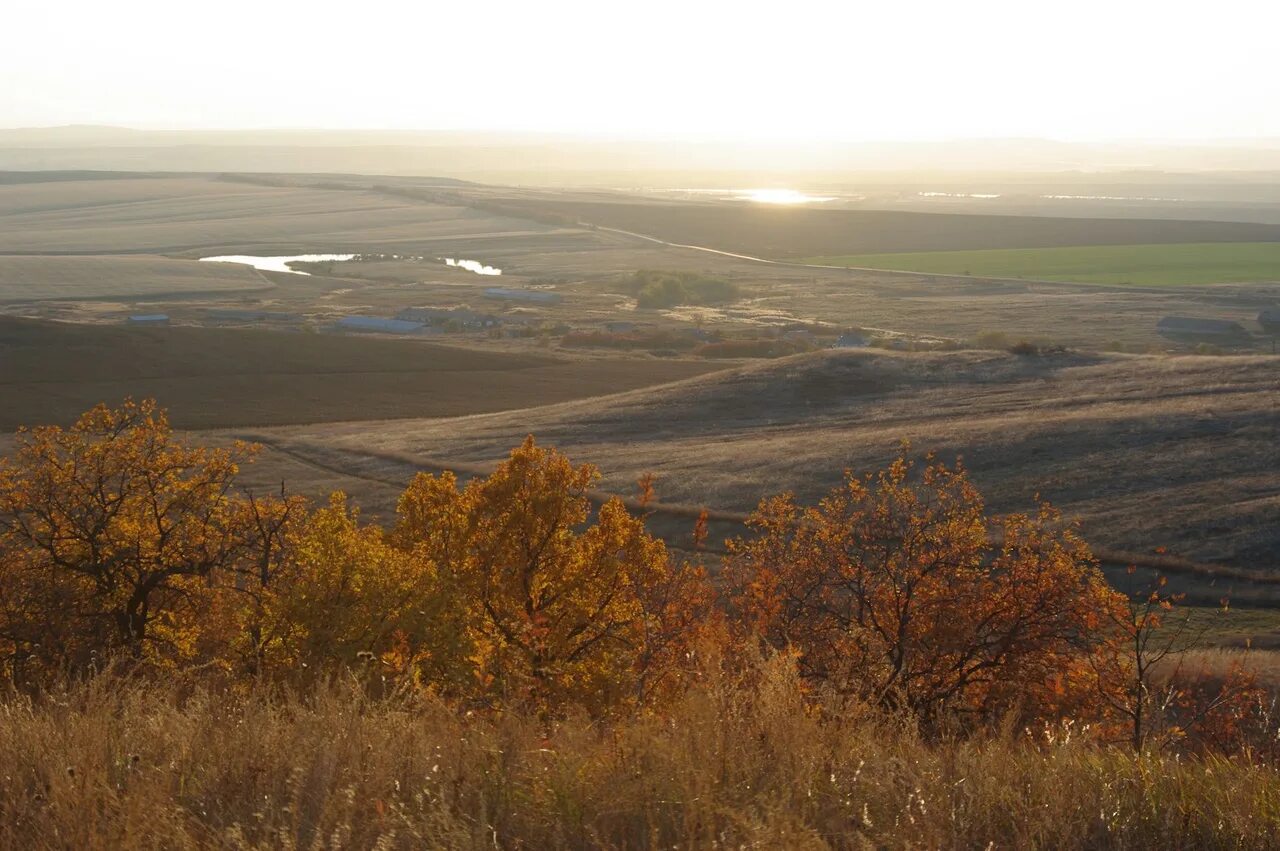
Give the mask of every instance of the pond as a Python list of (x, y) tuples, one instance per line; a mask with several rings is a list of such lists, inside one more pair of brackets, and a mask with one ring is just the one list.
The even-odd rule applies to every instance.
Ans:
[[(291, 268), (290, 264), (298, 262), (308, 263), (321, 262), (344, 262), (356, 259), (421, 261), (427, 258), (410, 255), (386, 254), (301, 254), (280, 256), (232, 255), (213, 256), (200, 258), (201, 262), (219, 262), (249, 265), (260, 270), (305, 275), (311, 273)], [(502, 274), (502, 269), (475, 260), (448, 258), (436, 258), (448, 266), (463, 269), (483, 276), (498, 276)]]
[(497, 276), (502, 274), (501, 269), (493, 266), (487, 265), (475, 260), (447, 258), (442, 258), (446, 265), (457, 268), (461, 268), (475, 273), (480, 275), (493, 276)]
[[(810, 194), (806, 192), (788, 188), (695, 189), (673, 190), (667, 194), (683, 194), (690, 197), (707, 196), (737, 201), (745, 201), (759, 204), (782, 205), (799, 205), (825, 203), (840, 200), (838, 196)], [(848, 196), (855, 200), (862, 196)]]
[(308, 276), (310, 273), (291, 268), (289, 264), (296, 262), (313, 262), (346, 261), (354, 259), (357, 255), (353, 254), (305, 254), (301, 255), (275, 256), (231, 255), (199, 258), (203, 262), (219, 262), (249, 265), (263, 271), (281, 272)]

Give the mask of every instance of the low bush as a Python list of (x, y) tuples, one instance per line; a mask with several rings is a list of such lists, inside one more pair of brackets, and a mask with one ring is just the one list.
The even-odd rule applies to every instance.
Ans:
[(972, 342), (974, 348), (983, 349), (990, 349), (1007, 350), (1011, 344), (1007, 334), (1003, 332), (991, 331), (982, 331), (977, 334)]
[(693, 272), (640, 270), (626, 282), (626, 291), (637, 299), (637, 306), (644, 309), (658, 309), (685, 305), (704, 306), (722, 304), (734, 301), (740, 296), (739, 287), (731, 282)]

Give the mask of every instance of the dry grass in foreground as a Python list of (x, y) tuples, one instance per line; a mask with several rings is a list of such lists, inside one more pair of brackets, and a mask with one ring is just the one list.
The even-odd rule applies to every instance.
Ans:
[(1048, 739), (1012, 731), (959, 742), (927, 743), (903, 725), (861, 711), (815, 712), (792, 668), (780, 657), (738, 679), (712, 670), (667, 713), (600, 726), (571, 718), (549, 728), (517, 712), (480, 716), (460, 713), (429, 697), (369, 697), (371, 689), (352, 680), (299, 693), (261, 691), (246, 696), (103, 676), (34, 700), (9, 694), (0, 704), (0, 846), (7, 848), (1013, 848), (1265, 848), (1280, 843), (1280, 774), (1242, 758), (1193, 760), (1099, 748), (1062, 729)]

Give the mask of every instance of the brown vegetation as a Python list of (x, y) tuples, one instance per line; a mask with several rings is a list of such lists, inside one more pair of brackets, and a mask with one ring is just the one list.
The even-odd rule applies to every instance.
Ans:
[(211, 691), (180, 679), (164, 684), (107, 676), (34, 698), (8, 694), (0, 704), (0, 846), (11, 848), (121, 849), (294, 848), (601, 849), (751, 847), (801, 849), (933, 848), (1262, 849), (1280, 844), (1280, 782), (1274, 768), (1239, 758), (1184, 759), (1169, 753), (1100, 749), (1069, 725), (1031, 731), (999, 730), (961, 740), (929, 742), (893, 718), (814, 700), (785, 657), (729, 673), (713, 667), (661, 714), (631, 715), (602, 728), (577, 715), (551, 724), (523, 712), (461, 714), (434, 696), (414, 691), (377, 699), (377, 666), (312, 690)]
[[(698, 569), (679, 565), (619, 498), (603, 500), (588, 526), (595, 471), (527, 440), (490, 474), (460, 488), (453, 474), (419, 474), (400, 499), (394, 529), (364, 524), (340, 493), (314, 513), (296, 498), (263, 499), (233, 492), (239, 463), (251, 449), (204, 450), (175, 437), (152, 401), (112, 410), (98, 406), (67, 430), (52, 426), (18, 434), (18, 450), (0, 468), (0, 567), (4, 572), (0, 633), (8, 676), (15, 683), (39, 683), (59, 671), (84, 672), (115, 653), (165, 668), (210, 664), (233, 676), (317, 671), (367, 655), (388, 665), (399, 677), (465, 700), (585, 708), (598, 715), (653, 701), (656, 684), (669, 682), (704, 635), (723, 640), (709, 609), (712, 590)], [(1109, 681), (1126, 681), (1130, 665), (1144, 682), (1143, 648), (1132, 661), (1128, 623), (1143, 633), (1159, 625), (1149, 612), (1124, 611), (1081, 539), (1046, 505), (1035, 515), (991, 518), (964, 470), (929, 462), (918, 477), (901, 457), (876, 477), (848, 476), (815, 507), (803, 508), (788, 494), (764, 501), (748, 523), (753, 534), (729, 543), (724, 610), (732, 640), (794, 653), (807, 680), (883, 708), (903, 710), (931, 728), (955, 718), (988, 721), (1014, 710), (1033, 720), (1057, 720), (1065, 708), (1106, 716)], [(653, 501), (653, 479), (645, 477), (637, 505), (645, 512)], [(693, 548), (702, 547), (709, 513), (698, 515)], [(1073, 673), (1088, 660), (1097, 676), (1081, 679)]]
[[(394, 527), (367, 524), (341, 493), (314, 511), (299, 498), (242, 494), (234, 484), (251, 447), (207, 451), (176, 437), (153, 402), (90, 410), (70, 429), (47, 427), (19, 434), (17, 452), (0, 463), (0, 660), (7, 696), (0, 699), (0, 838), (7, 844), (81, 847), (322, 845), (588, 847), (755, 842), (793, 846), (1037, 844), (1120, 848), (1177, 837), (1229, 846), (1274, 840), (1280, 796), (1270, 698), (1254, 674), (1235, 664), (1214, 676), (1160, 671), (1184, 633), (1162, 631), (1175, 602), (1158, 587), (1136, 598), (1109, 589), (1082, 539), (1046, 505), (1033, 515), (990, 516), (963, 467), (899, 459), (878, 475), (852, 475), (813, 507), (784, 495), (762, 502), (746, 537), (730, 542), (721, 584), (669, 553), (620, 498), (590, 508), (598, 473), (528, 439), (491, 473), (461, 486), (451, 474), (420, 474), (402, 494)], [(1033, 807), (990, 813), (1013, 779)], [(637, 509), (654, 505), (655, 479), (642, 477)], [(706, 539), (708, 512), (693, 523), (693, 550)]]
[(801, 671), (843, 693), (854, 693), (871, 702), (926, 716), (974, 713), (987, 719), (1020, 704), (1053, 714), (1045, 687), (1070, 668), (1072, 656), (1092, 653), (1103, 634), (1098, 621), (1118, 603), (1074, 531), (1052, 533), (1059, 519), (1047, 506), (1035, 517), (1009, 516), (990, 529), (981, 499), (962, 469), (930, 463), (920, 474), (919, 484), (909, 483), (913, 466), (901, 458), (876, 477), (849, 478), (815, 507), (802, 508), (788, 494), (766, 501), (748, 523), (758, 533), (747, 541), (732, 542), (726, 570), (735, 608), (749, 632), (780, 648), (795, 647)]

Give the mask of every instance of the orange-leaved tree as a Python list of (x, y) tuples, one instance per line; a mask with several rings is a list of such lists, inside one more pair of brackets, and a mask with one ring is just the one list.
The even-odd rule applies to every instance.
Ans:
[(1045, 685), (1098, 641), (1101, 614), (1117, 602), (1082, 540), (1046, 505), (1035, 516), (988, 517), (981, 497), (960, 464), (949, 467), (930, 458), (919, 472), (904, 455), (876, 475), (846, 474), (845, 481), (814, 506), (804, 507), (787, 494), (763, 501), (749, 522), (756, 535), (731, 542), (725, 568), (730, 603), (745, 634), (797, 652), (801, 671), (810, 679), (887, 707), (906, 708), (925, 721), (945, 715), (993, 715), (1014, 709), (1051, 714), (1064, 697)]
[(0, 644), (14, 674), (30, 676), (52, 668), (79, 667), (118, 650), (139, 658), (184, 658), (199, 632), (194, 625), (210, 578), (216, 571), (235, 568), (253, 557), (258, 538), (232, 488), (239, 464), (253, 453), (247, 445), (215, 450), (191, 446), (173, 435), (165, 415), (152, 401), (126, 401), (118, 410), (98, 405), (69, 428), (47, 427), (20, 431), (13, 456), (0, 461)]
[(589, 491), (599, 474), (592, 465), (573, 466), (564, 455), (538, 446), (530, 436), (488, 477), (475, 479), (460, 489), (454, 476), (420, 474), (401, 497), (395, 544), (433, 566), (437, 582), (455, 603), (448, 615), (466, 633), (478, 693), (534, 702), (546, 708), (573, 701), (597, 713), (646, 700), (661, 686), (679, 660), (678, 646), (688, 631), (690, 610), (709, 601), (699, 572), (672, 564), (664, 544), (647, 533), (642, 522), (616, 498), (604, 501), (592, 521)]
[[(1152, 746), (1178, 746), (1229, 753), (1265, 740), (1274, 749), (1274, 737), (1250, 735), (1258, 724), (1264, 725), (1269, 701), (1255, 674), (1235, 658), (1224, 670), (1210, 671), (1194, 667), (1195, 650), (1202, 649), (1211, 614), (1203, 613), (1194, 621), (1192, 610), (1179, 607), (1183, 595), (1167, 591), (1167, 580), (1162, 574), (1140, 579), (1136, 565), (1128, 566), (1122, 605), (1108, 610), (1107, 641), (1089, 658), (1104, 714), (1100, 728), (1104, 738), (1127, 740), (1137, 752)], [(1226, 617), (1229, 607), (1224, 599), (1219, 616)]]

